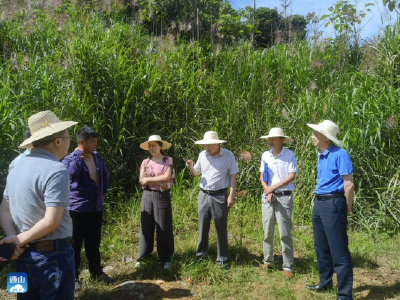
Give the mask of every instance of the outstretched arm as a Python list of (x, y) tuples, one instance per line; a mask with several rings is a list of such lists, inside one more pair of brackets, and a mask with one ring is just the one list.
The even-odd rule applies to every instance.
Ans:
[(183, 158), (185, 162), (186, 167), (188, 167), (192, 176), (195, 177), (196, 177), (201, 173), (199, 172), (195, 169), (194, 168), (194, 164), (192, 160), (190, 160)]

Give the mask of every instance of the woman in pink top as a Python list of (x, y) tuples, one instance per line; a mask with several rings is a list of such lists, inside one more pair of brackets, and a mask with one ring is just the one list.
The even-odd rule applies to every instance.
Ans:
[(148, 141), (140, 145), (141, 148), (149, 151), (150, 157), (142, 162), (140, 169), (140, 176), (139, 181), (142, 187), (143, 191), (141, 202), (141, 224), (138, 260), (135, 267), (139, 267), (141, 259), (149, 254), (153, 251), (154, 243), (154, 231), (156, 228), (157, 250), (160, 262), (163, 264), (163, 268), (167, 270), (171, 268), (171, 262), (174, 251), (174, 241), (172, 223), (172, 214), (170, 192), (170, 188), (172, 184), (173, 172), (173, 161), (171, 157), (164, 156), (162, 151), (171, 147), (171, 144), (163, 140), (157, 134), (149, 137)]

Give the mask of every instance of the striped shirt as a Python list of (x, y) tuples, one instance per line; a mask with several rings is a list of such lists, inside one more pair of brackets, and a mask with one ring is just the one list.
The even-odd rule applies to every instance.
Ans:
[[(261, 159), (260, 172), (264, 173), (264, 168), (266, 163), (268, 166), (268, 186), (273, 185), (281, 181), (287, 177), (291, 173), (298, 173), (296, 157), (292, 151), (282, 147), (282, 151), (275, 157), (272, 152), (272, 149), (263, 153)], [(293, 191), (294, 187), (293, 181), (286, 185), (276, 190), (278, 191)]]
[(214, 156), (207, 154), (206, 150), (202, 151), (199, 155), (199, 157), (194, 167), (196, 171), (201, 173), (200, 188), (206, 190), (215, 191), (226, 188), (230, 185), (230, 176), (239, 172), (239, 168), (238, 167), (234, 156), (232, 152), (221, 147), (218, 155)]

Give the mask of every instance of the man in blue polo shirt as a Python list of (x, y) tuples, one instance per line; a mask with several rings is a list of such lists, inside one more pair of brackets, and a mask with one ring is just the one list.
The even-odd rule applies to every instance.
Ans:
[(315, 200), (312, 215), (312, 219), (314, 234), (314, 243), (320, 280), (317, 285), (309, 285), (305, 287), (310, 290), (319, 292), (328, 290), (332, 288), (332, 278), (334, 270), (337, 275), (338, 290), (337, 299), (352, 300), (352, 295), (353, 275), (351, 257), (348, 247), (347, 224), (347, 216), (351, 211), (352, 204), (354, 196), (354, 187), (352, 175), (353, 171), (351, 159), (345, 150), (334, 145), (341, 146), (341, 142), (335, 137), (338, 131), (338, 125), (328, 120), (326, 120), (317, 125), (313, 124), (306, 124), (314, 130), (313, 132), (312, 139), (314, 143), (320, 150), (318, 153), (317, 174), (317, 181), (315, 191)]

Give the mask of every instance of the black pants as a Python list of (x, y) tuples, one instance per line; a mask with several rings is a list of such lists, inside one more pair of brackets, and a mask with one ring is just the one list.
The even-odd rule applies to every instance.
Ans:
[(153, 251), (154, 243), (154, 232), (156, 228), (157, 251), (159, 256), (159, 260), (163, 263), (171, 261), (174, 250), (174, 242), (172, 222), (172, 214), (170, 192), (169, 190), (163, 192), (157, 191), (144, 190), (142, 195), (141, 208), (141, 222), (139, 247), (138, 260), (148, 255)]
[(337, 275), (338, 292), (337, 299), (351, 300), (352, 296), (353, 274), (351, 256), (348, 247), (347, 222), (347, 206), (346, 199), (344, 196), (331, 199), (323, 200), (315, 200), (312, 216), (315, 249), (320, 280), (319, 285), (324, 286), (332, 283), (333, 272), (335, 271)]
[(101, 231), (103, 215), (103, 211), (93, 212), (80, 212), (70, 211), (70, 215), (73, 223), (73, 233), (75, 258), (76, 278), (79, 274), (79, 270), (82, 244), (85, 242), (85, 250), (89, 265), (89, 271), (91, 275), (98, 275), (103, 273), (101, 265), (100, 251), (99, 250), (101, 238)]

